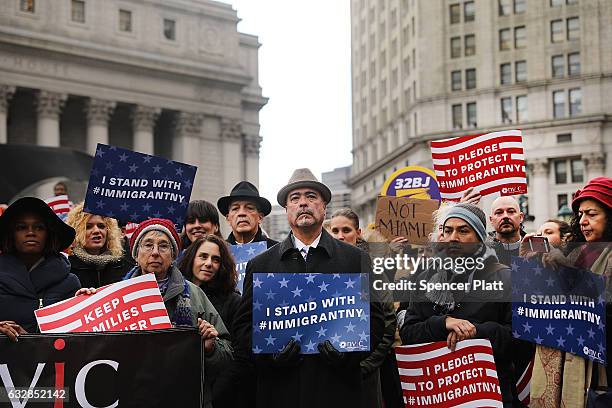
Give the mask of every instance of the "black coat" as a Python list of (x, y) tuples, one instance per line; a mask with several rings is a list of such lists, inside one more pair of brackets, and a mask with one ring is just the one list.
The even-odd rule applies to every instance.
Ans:
[[(278, 407), (305, 407), (330, 408), (359, 406), (366, 392), (375, 390), (362, 390), (359, 362), (369, 354), (362, 352), (346, 353), (347, 364), (341, 368), (330, 366), (320, 354), (303, 355), (303, 359), (297, 366), (281, 368), (273, 364), (269, 355), (261, 355), (254, 357), (251, 351), (252, 345), (252, 328), (253, 272), (320, 273), (342, 273), (371, 272), (370, 258), (366, 253), (355, 247), (336, 240), (324, 230), (317, 248), (311, 248), (307, 263), (294, 246), (291, 235), (282, 242), (254, 258), (247, 264), (244, 291), (236, 322), (235, 363), (233, 369), (237, 383), (246, 385), (245, 389), (249, 389), (248, 380), (252, 378), (251, 373), (255, 369), (257, 379), (256, 394), (257, 407), (273, 408)], [(384, 318), (381, 303), (372, 302), (370, 307), (371, 323), (371, 347), (375, 348), (382, 338), (384, 328)]]
[(222, 295), (203, 285), (200, 286), (217, 311), (230, 334), (232, 341), (234, 340), (234, 325), (237, 312), (241, 299), (241, 295), (237, 292), (233, 292), (228, 295)]
[[(252, 242), (260, 242), (264, 241), (267, 243), (267, 247), (268, 249), (277, 244), (278, 242), (268, 237), (264, 236), (262, 230), (258, 226), (258, 230)], [(233, 232), (231, 232), (228, 236), (227, 240), (226, 241), (231, 245), (235, 245), (238, 243), (237, 242), (233, 234)]]
[(133, 265), (127, 260), (125, 256), (115, 262), (109, 262), (105, 264), (93, 262), (90, 262), (75, 255), (70, 255), (69, 259), (71, 266), (71, 273), (77, 276), (81, 284), (81, 287), (88, 288), (92, 287), (96, 288), (121, 281)]
[(0, 258), (0, 320), (12, 320), (19, 324), (28, 332), (33, 333), (38, 332), (38, 327), (33, 311), (43, 306), (47, 306), (74, 296), (75, 292), (81, 287), (78, 278), (70, 272), (70, 266), (67, 260), (63, 255), (55, 254), (47, 256), (42, 262), (29, 272), (21, 261), (9, 254), (2, 254)]
[[(417, 344), (431, 342), (446, 341), (449, 332), (446, 328), (445, 321), (447, 316), (470, 321), (477, 328), (476, 338), (491, 340), (501, 390), (504, 403), (512, 403), (513, 399), (512, 389), (513, 369), (511, 360), (512, 348), (512, 340), (511, 327), (512, 321), (511, 300), (511, 273), (509, 268), (496, 262), (492, 262), (489, 257), (485, 263), (485, 268), (481, 271), (477, 271), (474, 275), (474, 279), (482, 279), (488, 282), (503, 281), (504, 293), (499, 293), (499, 301), (482, 301), (482, 297), (479, 298), (477, 293), (470, 293), (458, 302), (454, 310), (447, 314), (434, 308), (434, 304), (419, 297), (415, 293), (411, 293), (411, 301), (406, 313), (404, 323), (400, 331), (403, 344)], [(416, 276), (417, 282), (422, 279), (429, 280), (435, 271), (428, 270)]]

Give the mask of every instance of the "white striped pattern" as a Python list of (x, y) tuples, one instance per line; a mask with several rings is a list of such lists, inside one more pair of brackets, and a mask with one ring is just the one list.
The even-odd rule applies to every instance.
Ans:
[(503, 403), (500, 401), (493, 400), (489, 399), (480, 399), (482, 400), (473, 401), (458, 405), (454, 406), (454, 408), (475, 408), (488, 407), (503, 408)]
[(145, 304), (141, 306), (143, 312), (148, 312), (154, 310), (161, 310), (165, 309), (165, 304), (162, 302), (155, 302), (153, 303)]
[[(520, 136), (522, 135), (521, 131), (517, 130), (510, 130), (508, 131), (503, 131), (495, 132), (479, 136), (458, 144), (453, 145), (448, 147), (436, 147), (432, 146), (431, 149), (432, 153), (447, 153), (462, 149), (470, 146), (476, 144), (500, 137), (507, 136)], [(450, 138), (446, 139), (433, 141), (436, 142), (442, 142), (454, 139), (456, 138)]]
[(72, 331), (82, 326), (82, 322), (80, 318), (79, 320), (73, 322), (57, 328), (45, 331), (45, 333), (63, 333)]
[(405, 383), (403, 382), (401, 383), (402, 389), (405, 389), (409, 391), (416, 391), (416, 385), (413, 383)]
[(149, 289), (145, 289), (132, 293), (123, 296), (123, 300), (126, 304), (134, 300), (149, 296), (152, 296), (160, 293), (158, 288), (153, 288)]
[(171, 323), (168, 316), (160, 316), (158, 317), (153, 317), (149, 319), (151, 325), (156, 325), (165, 323), (169, 324)]
[(399, 368), (399, 373), (400, 375), (409, 376), (422, 376), (423, 374), (423, 369), (419, 368), (415, 369), (409, 369)]

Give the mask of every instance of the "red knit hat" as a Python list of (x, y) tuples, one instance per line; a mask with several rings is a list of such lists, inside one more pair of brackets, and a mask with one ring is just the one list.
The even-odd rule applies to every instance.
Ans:
[(604, 177), (598, 177), (589, 181), (587, 185), (583, 189), (576, 192), (572, 204), (572, 209), (577, 214), (580, 202), (586, 199), (594, 199), (609, 208), (612, 208), (612, 178)]
[(137, 255), (136, 251), (141, 240), (147, 232), (154, 231), (158, 231), (166, 234), (170, 239), (176, 257), (181, 249), (181, 241), (172, 221), (166, 219), (156, 218), (151, 218), (139, 224), (139, 225), (133, 233), (130, 239), (130, 251), (134, 259), (136, 259)]

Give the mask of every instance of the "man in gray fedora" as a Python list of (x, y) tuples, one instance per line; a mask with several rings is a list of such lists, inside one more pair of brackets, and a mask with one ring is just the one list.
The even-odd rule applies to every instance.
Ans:
[[(235, 364), (234, 371), (248, 390), (247, 382), (256, 377), (256, 406), (269, 408), (282, 407), (324, 407), (360, 406), (363, 399), (376, 390), (363, 389), (359, 362), (367, 356), (367, 352), (341, 353), (329, 340), (323, 341), (316, 346), (320, 354), (301, 354), (301, 345), (294, 340), (289, 341), (279, 353), (272, 355), (252, 354), (253, 306), (253, 272), (274, 273), (371, 273), (370, 257), (358, 248), (335, 239), (322, 228), (327, 205), (331, 199), (331, 193), (328, 187), (317, 180), (309, 169), (299, 169), (294, 172), (286, 186), (280, 189), (277, 196), (278, 203), (285, 208), (291, 232), (285, 240), (252, 259), (247, 265), (243, 296), (236, 318)], [(371, 348), (375, 348), (382, 337), (384, 329), (383, 312), (381, 303), (372, 302), (370, 308), (370, 330)]]

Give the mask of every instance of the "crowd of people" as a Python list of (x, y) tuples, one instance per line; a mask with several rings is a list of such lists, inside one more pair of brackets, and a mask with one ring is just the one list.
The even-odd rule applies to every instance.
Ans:
[[(522, 406), (515, 384), (529, 365), (533, 364), (530, 407), (586, 407), (609, 402), (612, 370), (572, 354), (513, 338), (511, 302), (478, 299), (474, 293), (445, 291), (414, 292), (399, 301), (393, 293), (372, 290), (370, 301), (370, 330), (371, 348), (369, 352), (341, 352), (328, 340), (317, 344), (318, 354), (301, 354), (301, 344), (293, 338), (276, 354), (254, 354), (252, 350), (253, 310), (253, 273), (372, 273), (371, 258), (403, 251), (423, 255), (400, 237), (388, 243), (371, 227), (360, 228), (359, 215), (349, 208), (338, 210), (325, 220), (332, 192), (307, 169), (298, 169), (278, 192), (277, 202), (285, 208), (291, 232), (281, 243), (266, 235), (260, 224), (272, 207), (253, 184), (243, 180), (215, 204), (200, 200), (189, 202), (182, 232), (169, 220), (153, 218), (140, 223), (129, 239), (116, 219), (85, 212), (82, 203), (73, 206), (64, 223), (40, 198), (24, 197), (9, 205), (0, 217), (0, 333), (17, 342), (21, 334), (38, 332), (34, 310), (74, 296), (86, 296), (95, 293), (97, 288), (144, 274), (154, 274), (173, 326), (196, 327), (202, 338), (204, 375), (205, 407), (405, 407), (393, 346), (445, 341), (452, 351), (460, 341), (475, 338), (491, 340), (504, 406)], [(503, 282), (510, 291), (512, 256), (538, 258), (547, 266), (576, 265), (608, 278), (612, 275), (612, 178), (601, 177), (591, 180), (573, 196), (571, 223), (550, 219), (530, 234), (523, 229), (524, 215), (514, 197), (497, 197), (489, 210), (479, 208), (480, 195), (473, 189), (468, 190), (458, 204), (444, 203), (434, 215), (435, 225), (428, 253), (446, 257), (482, 258), (485, 268), (469, 268), (462, 273), (442, 267), (413, 271), (411, 276), (434, 283), (465, 282), (477, 279)], [(236, 262), (228, 245), (244, 244), (264, 241), (268, 250), (248, 262), (242, 293), (237, 290)], [(535, 236), (546, 236), (552, 249), (546, 253), (534, 252), (527, 242)], [(231, 232), (227, 238), (221, 237), (219, 213), (224, 216)], [(389, 268), (382, 276), (387, 281), (397, 280), (400, 272)], [(493, 231), (487, 233), (487, 212)], [(611, 308), (607, 303), (606, 312), (609, 322)], [(611, 337), (607, 328), (607, 347)]]

